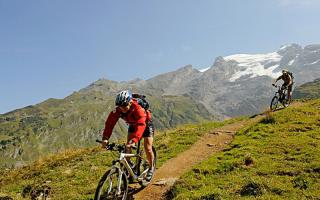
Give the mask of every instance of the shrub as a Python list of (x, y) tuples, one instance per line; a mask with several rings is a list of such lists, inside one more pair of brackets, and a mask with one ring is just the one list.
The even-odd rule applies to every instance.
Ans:
[(304, 189), (304, 190), (308, 188), (309, 184), (307, 180), (305, 180), (305, 178), (301, 176), (298, 177), (293, 180), (294, 189), (295, 188)]
[(251, 181), (244, 186), (242, 188), (240, 191), (241, 196), (259, 196), (263, 194), (261, 185), (256, 183), (252, 181)]

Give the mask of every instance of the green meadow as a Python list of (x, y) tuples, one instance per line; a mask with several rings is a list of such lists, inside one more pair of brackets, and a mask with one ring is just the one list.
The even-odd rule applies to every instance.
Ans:
[(259, 122), (255, 124), (244, 128), (236, 134), (235, 138), (230, 147), (219, 153), (211, 157), (195, 167), (181, 178), (167, 195), (168, 197), (176, 199), (284, 199), (288, 199), (292, 200), (297, 199), (320, 199), (320, 100), (314, 100), (303, 104), (299, 102), (292, 106), (274, 113), (267, 113), (265, 117)]
[[(30, 194), (33, 191), (42, 191), (49, 188), (51, 199), (64, 199), (85, 200), (92, 199), (98, 182), (103, 173), (109, 168), (113, 159), (117, 158), (117, 154), (113, 152), (109, 152), (102, 149), (97, 144), (97, 148), (75, 149), (70, 149), (61, 153), (49, 156), (39, 160), (28, 166), (13, 170), (4, 170), (0, 172), (0, 198), (9, 197), (13, 199), (30, 199)], [(157, 150), (158, 158), (157, 166), (158, 168), (167, 160), (174, 157), (180, 153), (186, 150), (204, 134), (213, 129), (234, 122), (246, 119), (244, 118), (238, 118), (220, 122), (210, 122), (198, 124), (189, 124), (178, 127), (174, 129), (156, 133), (155, 146)]]
[[(288, 108), (272, 113), (267, 113), (257, 123), (242, 128), (236, 135), (232, 143), (225, 149), (199, 164), (181, 177), (167, 194), (168, 199), (311, 199), (320, 199), (320, 100), (312, 100), (314, 101), (298, 102)], [(71, 199), (84, 200), (92, 199), (99, 179), (110, 166), (112, 159), (116, 158), (117, 154), (103, 150), (97, 144), (97, 148), (70, 149), (61, 153), (45, 157), (28, 166), (11, 170), (1, 170), (0, 175), (0, 198), (6, 197), (14, 199), (30, 199), (30, 192), (49, 189), (51, 199)], [(212, 122), (182, 125), (174, 129), (156, 133), (155, 141), (158, 157), (158, 169), (167, 160), (176, 156), (187, 149), (206, 133), (218, 127), (249, 118), (243, 117), (220, 122)]]

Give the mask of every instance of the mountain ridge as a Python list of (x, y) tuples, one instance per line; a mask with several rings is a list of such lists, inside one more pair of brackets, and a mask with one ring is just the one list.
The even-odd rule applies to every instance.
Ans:
[[(235, 56), (217, 57), (211, 67), (205, 71), (201, 72), (190, 65), (185, 66), (174, 71), (159, 75), (147, 80), (136, 79), (129, 81), (123, 81), (119, 82), (105, 79), (100, 79), (62, 99), (49, 99), (41, 103), (6, 113), (0, 115), (0, 154), (3, 159), (1, 163), (5, 163), (9, 166), (23, 164), (27, 161), (46, 154), (77, 146), (86, 147), (94, 145), (94, 141), (102, 132), (104, 121), (108, 114), (114, 107), (114, 97), (119, 90), (129, 89), (137, 93), (145, 94), (150, 102), (154, 117), (155, 129), (165, 129), (174, 127), (180, 124), (200, 122), (207, 120), (220, 120), (237, 116), (255, 114), (266, 109), (269, 105), (274, 89), (271, 85), (273, 76), (268, 76), (270, 67), (274, 67), (271, 72), (277, 73), (286, 68), (293, 72), (297, 86), (320, 77), (320, 45), (315, 44), (302, 47), (296, 44), (282, 46), (278, 51), (264, 54), (247, 54), (243, 57)], [(114, 139), (118, 139), (126, 135), (126, 124), (121, 121), (115, 128)]]

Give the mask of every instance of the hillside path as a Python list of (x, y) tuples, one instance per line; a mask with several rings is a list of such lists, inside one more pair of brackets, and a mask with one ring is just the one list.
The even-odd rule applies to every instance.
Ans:
[(262, 116), (258, 116), (248, 120), (244, 120), (227, 125), (214, 129), (210, 132), (201, 137), (198, 141), (187, 150), (181, 153), (177, 156), (165, 162), (160, 168), (156, 170), (155, 175), (153, 179), (151, 184), (147, 187), (134, 195), (133, 198), (135, 200), (162, 200), (166, 199), (165, 195), (168, 190), (172, 187), (175, 181), (178, 180), (181, 175), (192, 169), (193, 166), (208, 158), (213, 154), (217, 152), (221, 151), (226, 148), (233, 139), (235, 133), (245, 126), (252, 124), (260, 120)]

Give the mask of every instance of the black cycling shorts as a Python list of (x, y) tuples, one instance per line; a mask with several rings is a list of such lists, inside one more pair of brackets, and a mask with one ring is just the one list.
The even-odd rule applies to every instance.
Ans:
[(288, 88), (288, 91), (292, 92), (292, 90), (293, 84), (289, 85), (288, 85), (284, 83), (282, 86), (284, 86)]
[[(143, 137), (153, 137), (154, 135), (154, 126), (152, 121), (148, 121), (150, 122), (146, 122), (146, 127), (142, 136)], [(134, 132), (136, 127), (133, 125), (129, 125), (128, 131), (128, 135), (129, 135)]]

